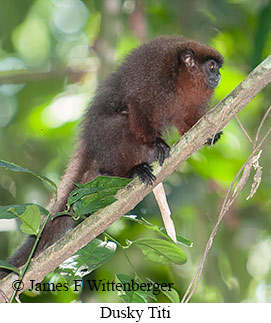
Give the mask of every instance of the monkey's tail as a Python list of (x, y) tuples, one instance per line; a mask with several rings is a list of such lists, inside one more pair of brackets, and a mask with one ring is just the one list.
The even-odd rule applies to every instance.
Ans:
[[(63, 211), (65, 210), (68, 197), (70, 193), (75, 187), (73, 182), (80, 182), (92, 179), (98, 175), (90, 174), (90, 171), (86, 179), (85, 164), (81, 158), (84, 154), (80, 154), (78, 150), (77, 153), (69, 164), (58, 188), (58, 196), (57, 201), (53, 209), (52, 214)], [(51, 221), (47, 223), (42, 233), (35, 251), (34, 257), (41, 253), (44, 250), (61, 238), (65, 233), (73, 227), (74, 222), (71, 216), (63, 215), (55, 218)], [(17, 267), (23, 266), (27, 260), (36, 240), (36, 236), (30, 235), (26, 240), (22, 246), (7, 260), (7, 262)], [(0, 269), (0, 279), (8, 275), (11, 271), (3, 269)], [(51, 209), (54, 203), (54, 199), (51, 199), (48, 209)]]
[[(40, 238), (33, 256), (37, 255), (55, 242), (69, 230), (73, 225), (73, 219), (69, 216), (64, 216), (57, 217), (50, 221), (46, 224)], [(18, 267), (22, 266), (26, 262), (31, 251), (34, 245), (36, 239), (36, 235), (30, 235), (23, 244), (7, 261), (8, 263)], [(67, 185), (66, 174), (59, 186), (59, 195), (56, 204), (53, 209), (52, 214), (59, 212), (64, 211), (67, 199), (70, 193), (73, 189), (73, 185)], [(11, 272), (8, 270), (0, 269), (0, 279), (1, 279)], [(55, 199), (51, 199), (48, 207), (49, 211), (52, 207)]]
[[(70, 216), (61, 216), (56, 218), (48, 223), (46, 225), (39, 241), (36, 249), (33, 256), (35, 256), (39, 254), (55, 242), (65, 234), (68, 230), (72, 228), (74, 222)], [(23, 244), (7, 261), (8, 263), (13, 265), (17, 267), (24, 265), (27, 260), (30, 253), (34, 245), (36, 238), (34, 235), (30, 235)], [(6, 276), (11, 272), (5, 269), (0, 269), (0, 280)]]

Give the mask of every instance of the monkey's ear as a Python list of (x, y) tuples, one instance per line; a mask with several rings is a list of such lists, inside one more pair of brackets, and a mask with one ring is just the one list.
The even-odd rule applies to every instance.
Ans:
[(188, 67), (193, 67), (195, 66), (195, 62), (194, 53), (192, 50), (188, 49), (188, 50), (183, 51), (180, 53), (179, 60), (182, 65), (183, 63)]

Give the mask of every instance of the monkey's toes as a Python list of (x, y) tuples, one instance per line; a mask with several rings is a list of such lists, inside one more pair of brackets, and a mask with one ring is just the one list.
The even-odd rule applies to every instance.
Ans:
[(132, 176), (135, 177), (139, 177), (140, 180), (147, 185), (152, 185), (152, 184), (156, 179), (152, 172), (153, 169), (152, 168), (149, 164), (145, 163), (144, 163), (134, 167), (132, 171)]
[(207, 139), (206, 143), (204, 143), (210, 146), (216, 143), (221, 137), (221, 135), (224, 133), (221, 131), (217, 133), (212, 137)]

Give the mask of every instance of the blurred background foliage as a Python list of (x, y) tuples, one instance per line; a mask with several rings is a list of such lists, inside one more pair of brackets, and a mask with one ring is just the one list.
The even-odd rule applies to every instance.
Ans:
[[(77, 125), (93, 96), (96, 87), (129, 50), (146, 40), (164, 34), (178, 34), (207, 43), (219, 50), (225, 58), (225, 64), (222, 70), (222, 80), (213, 99), (212, 105), (219, 101), (235, 87), (249, 72), (271, 52), (271, 6), (268, 0), (200, 0), (183, 1), (177, 0), (140, 0), (0, 0), (0, 158), (39, 172), (58, 183), (74, 147), (78, 131)], [(138, 250), (131, 248), (128, 254), (138, 273), (144, 278), (148, 277), (159, 283), (172, 281), (181, 298), (185, 291), (198, 265), (210, 232), (213, 227), (228, 187), (242, 164), (251, 153), (251, 145), (234, 119), (224, 130), (224, 134), (220, 142), (212, 148), (204, 148), (194, 155), (166, 180), (165, 185), (177, 232), (181, 235), (193, 241), (194, 247), (184, 249), (189, 259), (184, 266), (163, 266), (146, 262)], [(246, 201), (250, 188), (248, 184), (228, 213), (219, 231), (207, 260), (199, 287), (193, 298), (192, 302), (271, 302), (271, 168), (270, 139), (265, 144), (260, 163), (263, 167), (262, 183), (253, 199)], [(13, 173), (0, 169), (0, 205), (34, 202), (46, 207), (51, 194), (50, 189), (28, 174)], [(270, 103), (270, 85), (254, 99), (239, 116), (248, 133), (254, 138), (259, 123)], [(74, 293), (49, 293), (40, 296), (34, 295), (23, 296), (26, 301), (68, 302), (80, 299), (97, 302), (111, 302), (120, 301), (114, 292), (90, 293), (86, 290), (81, 296)], [(0, 221), (0, 259), (4, 259), (22, 242), (23, 236), (12, 221)], [(120, 249), (111, 260), (93, 273), (90, 278), (113, 280), (116, 273), (134, 274)], [(137, 224), (121, 219), (109, 228), (108, 232), (121, 242), (152, 234)], [(151, 194), (130, 213), (145, 217), (154, 224), (163, 225), (153, 196)], [(174, 130), (169, 137), (170, 143), (178, 140)], [(167, 302), (168, 298), (161, 296), (157, 300)], [(270, 119), (265, 127), (270, 127)]]

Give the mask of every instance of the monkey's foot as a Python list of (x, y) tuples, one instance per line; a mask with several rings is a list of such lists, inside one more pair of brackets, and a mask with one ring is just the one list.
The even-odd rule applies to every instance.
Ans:
[(158, 160), (160, 166), (162, 166), (164, 162), (165, 159), (169, 157), (170, 153), (170, 147), (168, 146), (164, 140), (158, 137), (154, 143), (155, 155), (155, 160)]
[(144, 163), (134, 167), (132, 171), (132, 176), (135, 177), (137, 176), (142, 182), (148, 185), (152, 185), (156, 178), (153, 174), (152, 171), (153, 170), (151, 166), (149, 164), (145, 163)]
[(211, 146), (217, 142), (220, 138), (223, 133), (221, 130), (220, 132), (216, 133), (213, 137), (209, 138), (208, 139), (205, 144), (209, 145), (210, 146)]

